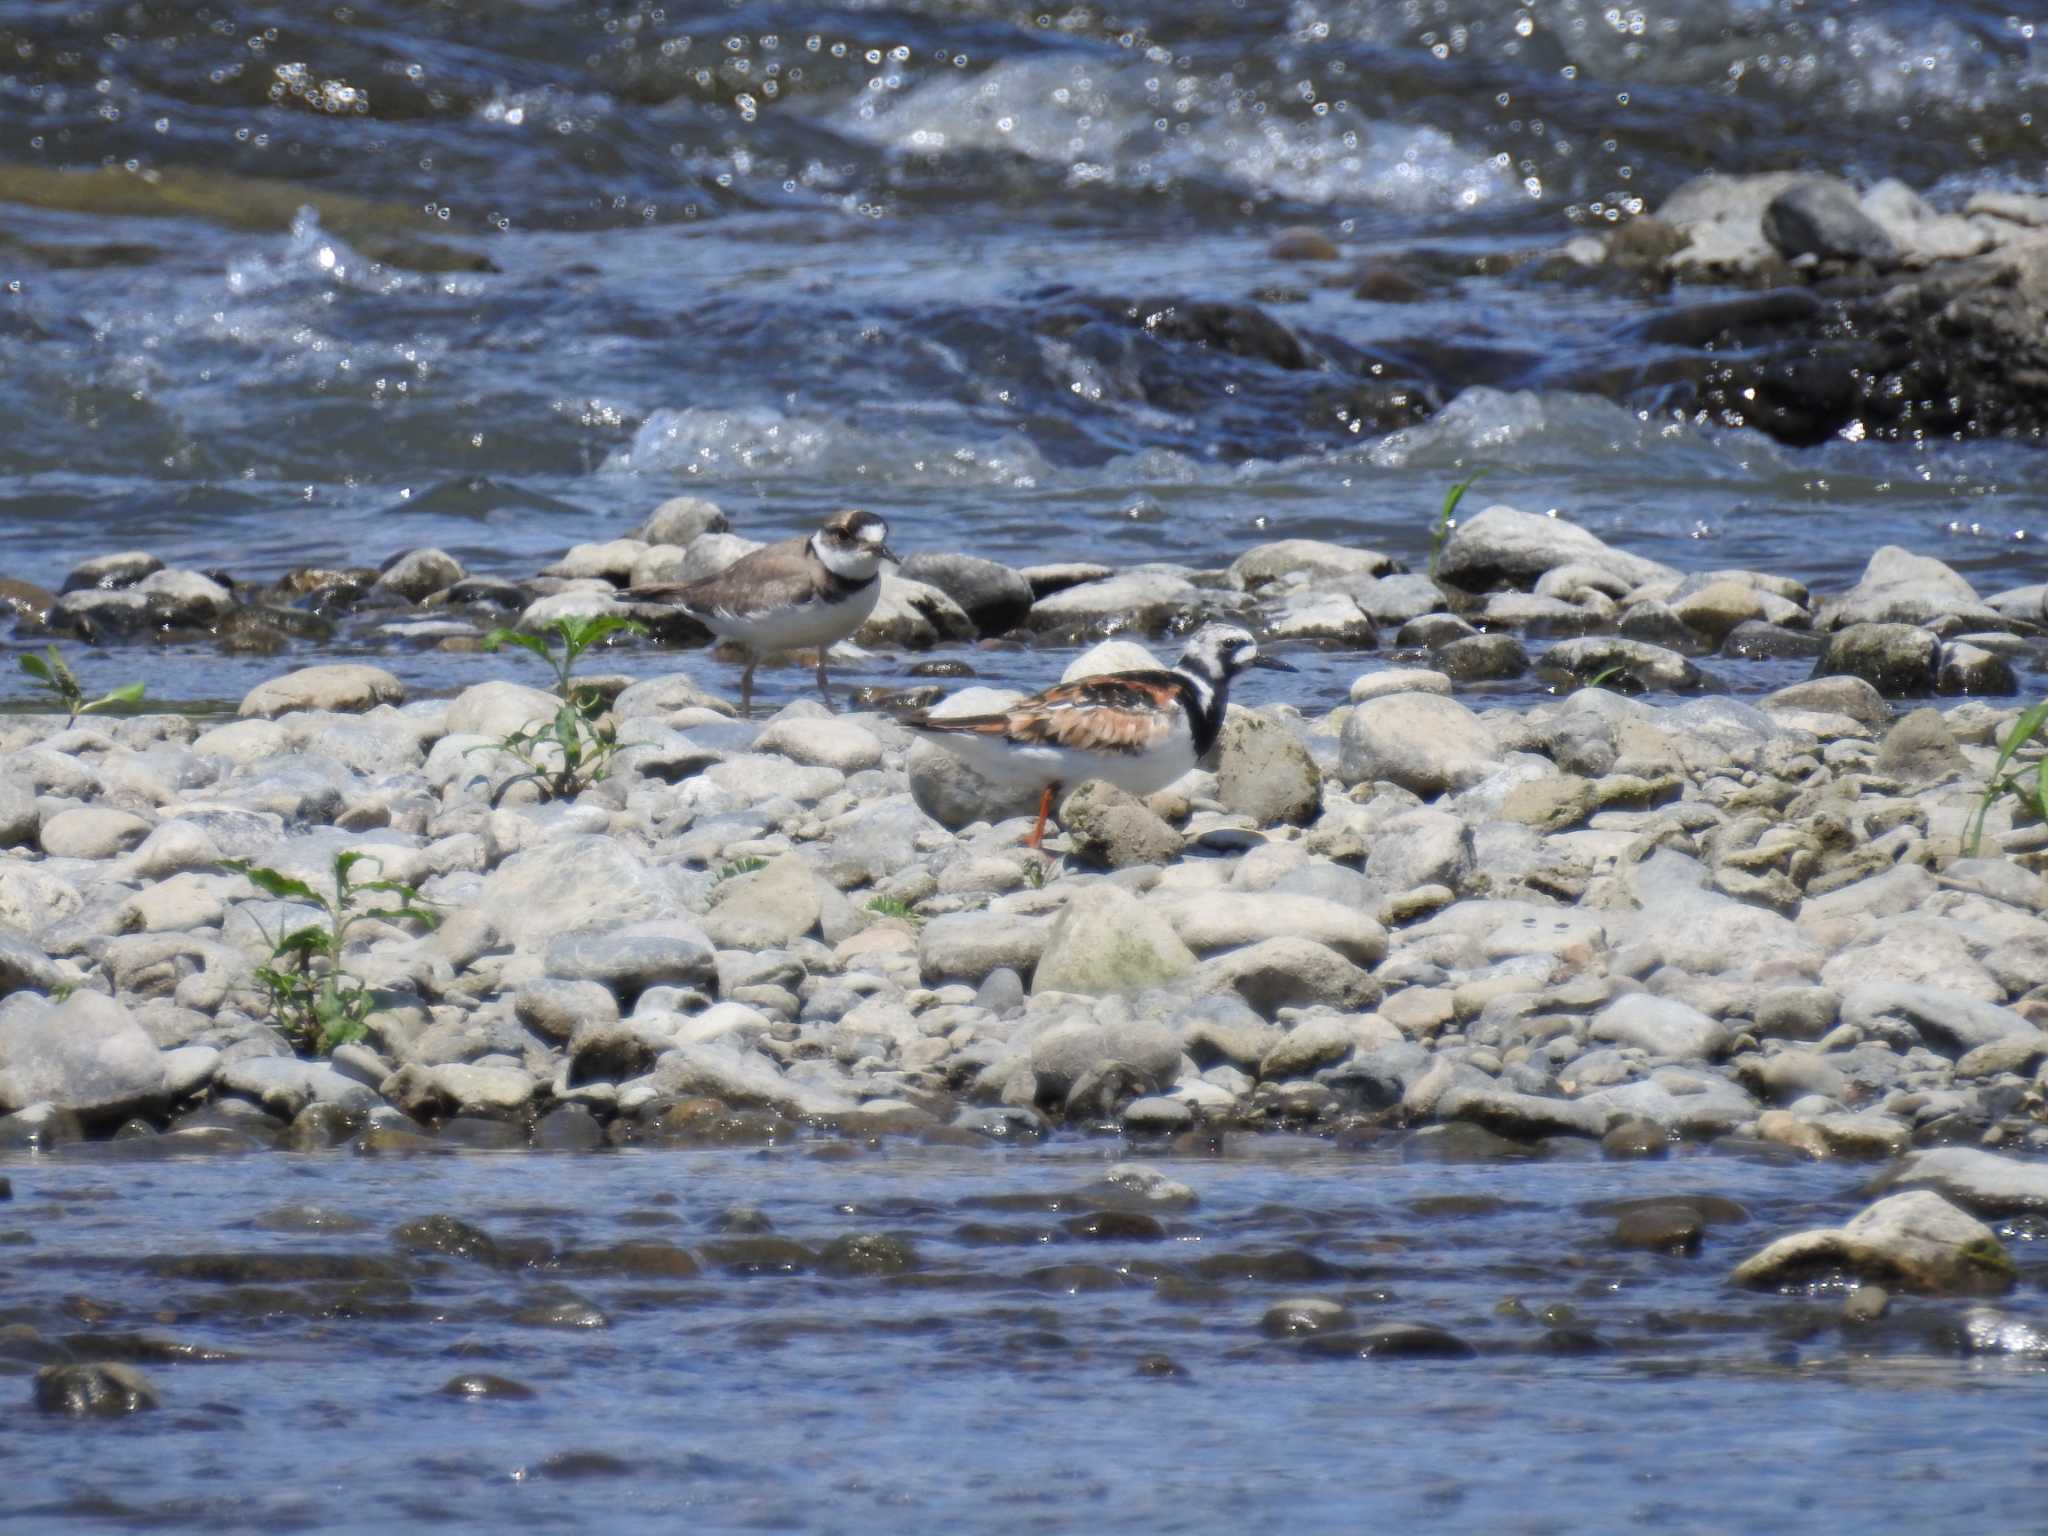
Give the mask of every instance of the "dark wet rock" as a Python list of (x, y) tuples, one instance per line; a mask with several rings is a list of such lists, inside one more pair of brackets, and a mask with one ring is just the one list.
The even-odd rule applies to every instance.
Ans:
[(606, 1144), (603, 1127), (589, 1109), (579, 1104), (560, 1105), (537, 1121), (533, 1129), (532, 1144), (538, 1151), (583, 1151), (594, 1150)]
[(907, 579), (938, 589), (962, 609), (982, 636), (1002, 635), (1026, 622), (1034, 600), (1032, 585), (1020, 572), (996, 562), (965, 554), (919, 551), (904, 562), (900, 573)]
[(1762, 235), (1788, 261), (1809, 256), (1828, 261), (1860, 261), (1887, 268), (1898, 261), (1898, 250), (1888, 233), (1866, 213), (1854, 190), (1838, 179), (1818, 177), (1796, 183), (1773, 198), (1764, 209), (1761, 221)]
[(1190, 1268), (1197, 1277), (1212, 1280), (1253, 1284), (1300, 1284), (1322, 1282), (1341, 1278), (1342, 1272), (1326, 1259), (1305, 1248), (1291, 1247), (1260, 1251), (1226, 1252), (1203, 1255)]
[(1937, 691), (1945, 695), (2008, 696), (2020, 691), (2018, 675), (2007, 657), (1958, 639), (1942, 647), (1936, 680)]
[(96, 1331), (67, 1335), (65, 1345), (77, 1356), (98, 1361), (117, 1361), (127, 1363), (178, 1364), (228, 1363), (245, 1358), (237, 1352), (168, 1338), (156, 1334)]
[(1443, 1329), (1424, 1324), (1388, 1323), (1353, 1332), (1316, 1333), (1304, 1339), (1300, 1348), (1305, 1355), (1322, 1358), (1462, 1360), (1476, 1358), (1477, 1350), (1467, 1341)]
[(311, 1204), (290, 1204), (265, 1211), (251, 1220), (250, 1225), (259, 1230), (287, 1232), (333, 1232), (342, 1233), (369, 1230), (370, 1223), (350, 1214)]
[(574, 1295), (559, 1295), (538, 1300), (512, 1313), (511, 1322), (523, 1326), (587, 1331), (610, 1327), (609, 1319), (602, 1309)]
[(599, 1273), (674, 1279), (693, 1278), (701, 1272), (697, 1260), (686, 1250), (671, 1243), (649, 1240), (635, 1240), (573, 1251), (562, 1256), (563, 1267)]
[(768, 1235), (743, 1236), (735, 1235), (714, 1240), (703, 1245), (703, 1253), (707, 1262), (737, 1276), (789, 1275), (809, 1272), (818, 1266), (819, 1255), (806, 1245), (791, 1239)]
[[(509, 1113), (517, 1117), (517, 1108), (508, 1109), (500, 1105), (492, 1105), (488, 1114), (455, 1114), (439, 1127), (438, 1140), (445, 1148), (478, 1151), (525, 1151), (530, 1144), (524, 1118), (499, 1118), (500, 1114)], [(460, 1104), (460, 1100), (452, 1099), (447, 1102)]]
[(1351, 1326), (1351, 1314), (1342, 1304), (1330, 1299), (1318, 1297), (1298, 1297), (1272, 1304), (1261, 1317), (1260, 1328), (1268, 1337), (1293, 1338), (1344, 1331)]
[(226, 1286), (280, 1286), (317, 1282), (401, 1284), (403, 1273), (389, 1260), (365, 1254), (327, 1252), (255, 1251), (148, 1255), (138, 1262), (145, 1273), (165, 1279)]
[(371, 1123), (349, 1144), (356, 1154), (364, 1156), (401, 1156), (448, 1153), (454, 1150), (442, 1145), (437, 1138), (420, 1131), (386, 1123)]
[(471, 576), (460, 580), (441, 594), (441, 600), (452, 606), (474, 606), (502, 612), (522, 611), (532, 601), (533, 593), (516, 583), (493, 577)]
[(161, 1407), (161, 1396), (145, 1375), (127, 1364), (109, 1363), (47, 1365), (36, 1373), (33, 1396), (35, 1405), (42, 1413), (84, 1417), (114, 1417)]
[(1088, 562), (1063, 562), (1023, 567), (1020, 572), (1030, 584), (1035, 601), (1078, 585), (1105, 580), (1117, 573), (1112, 567)]
[(467, 1372), (452, 1377), (439, 1388), (439, 1394), (468, 1401), (529, 1401), (537, 1397), (533, 1389), (514, 1380), (484, 1372)]
[(1325, 262), (1339, 259), (1340, 253), (1335, 243), (1322, 231), (1311, 226), (1289, 226), (1278, 231), (1267, 244), (1267, 255), (1275, 259), (1302, 262)]
[(1639, 1206), (1618, 1216), (1612, 1236), (1613, 1242), (1620, 1247), (1679, 1254), (1697, 1253), (1706, 1224), (1698, 1212), (1685, 1205), (1674, 1202)]
[(34, 629), (47, 624), (57, 604), (57, 595), (33, 583), (9, 577), (0, 577), (0, 615), (9, 615)]
[(1615, 689), (1690, 692), (1719, 687), (1718, 682), (1685, 657), (1662, 646), (1618, 636), (1589, 636), (1561, 642), (1542, 654), (1538, 669), (1583, 685), (1599, 679), (1602, 685)]
[(393, 1244), (402, 1251), (419, 1254), (434, 1254), (494, 1265), (499, 1259), (497, 1243), (488, 1233), (461, 1218), (445, 1213), (405, 1222), (393, 1231)]
[(1477, 1123), (1456, 1122), (1424, 1127), (1409, 1136), (1400, 1146), (1403, 1161), (1430, 1161), (1456, 1164), (1527, 1160), (1544, 1156), (1542, 1148), (1495, 1132)]
[(1753, 660), (1788, 658), (1804, 659), (1821, 656), (1827, 647), (1826, 638), (1807, 631), (1791, 629), (1762, 620), (1749, 620), (1738, 625), (1723, 639), (1721, 654), (1733, 658)]
[(818, 1255), (818, 1268), (824, 1273), (844, 1276), (877, 1277), (907, 1273), (920, 1267), (920, 1259), (913, 1244), (903, 1237), (884, 1233), (857, 1233), (842, 1236), (829, 1241)]
[(1108, 1242), (1151, 1242), (1164, 1240), (1167, 1235), (1166, 1227), (1154, 1217), (1138, 1212), (1112, 1211), (1096, 1211), (1069, 1218), (1062, 1223), (1062, 1230), (1072, 1237), (1085, 1241)]
[(149, 576), (164, 569), (163, 562), (154, 555), (140, 551), (128, 551), (88, 559), (75, 566), (66, 576), (60, 591), (66, 594), (82, 590), (117, 590), (133, 587)]
[(287, 1131), (286, 1145), (296, 1151), (321, 1151), (345, 1145), (360, 1132), (366, 1122), (366, 1114), (362, 1111), (337, 1102), (315, 1102), (307, 1105), (293, 1119)]
[(1127, 1134), (1135, 1136), (1164, 1136), (1186, 1130), (1194, 1124), (1195, 1114), (1192, 1108), (1182, 1100), (1158, 1095), (1142, 1095), (1122, 1107), (1122, 1127)]
[(1835, 632), (1815, 669), (1815, 678), (1844, 675), (1861, 678), (1887, 697), (1932, 692), (1937, 682), (1940, 642), (1931, 631), (1911, 625), (1896, 623), (1854, 624)]
[(1529, 667), (1528, 653), (1519, 640), (1509, 634), (1487, 633), (1455, 639), (1431, 652), (1430, 664), (1455, 681), (1465, 682), (1510, 679), (1524, 675)]
[(1044, 1138), (1051, 1127), (1042, 1113), (1028, 1106), (1001, 1105), (963, 1109), (954, 1121), (954, 1126), (993, 1141), (1005, 1142), (1034, 1143)]

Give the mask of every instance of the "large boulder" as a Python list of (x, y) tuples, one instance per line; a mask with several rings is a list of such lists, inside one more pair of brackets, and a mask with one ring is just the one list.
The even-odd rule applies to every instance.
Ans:
[(1813, 674), (1815, 678), (1842, 676), (1861, 678), (1887, 697), (1931, 692), (1937, 685), (1941, 651), (1940, 641), (1932, 631), (1907, 623), (1851, 623), (1832, 634)]
[(982, 636), (1002, 635), (1023, 624), (1033, 605), (1032, 586), (1019, 572), (993, 561), (960, 553), (922, 551), (912, 555), (901, 567), (901, 576), (944, 592), (968, 617)]
[(1442, 580), (1478, 592), (1505, 585), (1528, 590), (1546, 572), (1565, 565), (1584, 565), (1609, 575), (1629, 588), (1656, 581), (1680, 579), (1677, 571), (1660, 563), (1612, 548), (1592, 533), (1564, 519), (1527, 513), (1497, 504), (1460, 523), (1444, 544), (1436, 572)]
[(2014, 1262), (1990, 1228), (1932, 1191), (1918, 1190), (1881, 1199), (1840, 1228), (1810, 1230), (1778, 1239), (1739, 1265), (1732, 1276), (1736, 1284), (1772, 1289), (1801, 1288), (1844, 1271), (1863, 1280), (1925, 1292), (1979, 1294), (2009, 1290), (2014, 1280)]
[(0, 1112), (12, 1112), (36, 1103), (49, 1103), (61, 1109), (114, 1116), (155, 1102), (164, 1092), (165, 1073), (157, 1043), (120, 1003), (100, 993), (80, 990), (60, 1004), (51, 1005), (30, 994), (17, 994), (0, 1007)]
[(1119, 887), (1101, 881), (1078, 890), (1056, 917), (1032, 976), (1032, 991), (1101, 994), (1139, 991), (1174, 980), (1195, 970), (1196, 958), (1162, 915)]
[(824, 903), (821, 883), (803, 858), (792, 854), (770, 860), (763, 868), (722, 880), (713, 891), (711, 908), (704, 918), (703, 930), (719, 948), (752, 949), (781, 949), (817, 928)]
[(237, 712), (243, 717), (275, 718), (294, 711), (362, 712), (382, 703), (401, 704), (407, 695), (401, 680), (382, 668), (356, 663), (341, 663), (306, 667), (258, 685), (245, 696)]
[(1176, 933), (1192, 952), (1204, 956), (1242, 948), (1268, 939), (1292, 936), (1312, 940), (1333, 950), (1359, 966), (1375, 966), (1386, 956), (1388, 939), (1385, 930), (1373, 917), (1335, 901), (1315, 896), (1270, 890), (1219, 889), (1178, 898), (1160, 908)]
[(1998, 611), (1981, 601), (1971, 582), (1937, 558), (1915, 554), (1899, 546), (1882, 546), (1871, 555), (1858, 584), (1838, 600), (1821, 605), (1817, 625), (1832, 630), (1859, 624), (1924, 624), (1952, 617), (1964, 618), (1972, 628), (2000, 629), (2004, 625)]
[(1354, 708), (1343, 726), (1339, 772), (1348, 785), (1387, 780), (1426, 798), (1474, 785), (1494, 770), (1499, 753), (1493, 736), (1478, 716), (1454, 699), (1428, 693), (1406, 692), (1372, 698)]
[(1312, 821), (1321, 804), (1322, 775), (1310, 753), (1291, 729), (1265, 715), (1233, 706), (1228, 712), (1217, 742), (1217, 796), (1230, 811), (1252, 817), (1261, 825)]
[(475, 906), (516, 949), (537, 949), (558, 934), (661, 918), (682, 908), (682, 893), (668, 872), (647, 866), (623, 844), (605, 835), (589, 834), (557, 839), (513, 854), (486, 877)]

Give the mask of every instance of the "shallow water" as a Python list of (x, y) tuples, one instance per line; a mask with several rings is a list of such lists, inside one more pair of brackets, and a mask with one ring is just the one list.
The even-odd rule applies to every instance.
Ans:
[[(670, 493), (711, 494), (749, 535), (781, 536), (850, 501), (885, 513), (903, 550), (965, 548), (1009, 561), (1173, 559), (1216, 567), (1256, 540), (1300, 534), (1377, 545), (1420, 567), (1444, 488), (1479, 467), (1483, 499), (1563, 512), (1628, 547), (1691, 569), (1758, 566), (1838, 589), (1888, 540), (1941, 555), (1992, 589), (2039, 577), (2038, 449), (2012, 441), (1829, 444), (1803, 451), (1676, 417), (1653, 383), (1578, 394), (1589, 379), (1653, 379), (1659, 352), (1632, 329), (1650, 311), (1697, 299), (1497, 270), (1500, 259), (1658, 199), (1693, 172), (1817, 164), (1865, 180), (1897, 174), (1949, 207), (1980, 187), (2041, 188), (2043, 42), (2001, 6), (1920, 1), (1507, 8), (1392, 0), (1037, 9), (946, 0), (904, 6), (737, 4), (713, 18), (642, 5), (476, 6), (373, 0), (307, 21), (259, 5), (6, 7), (0, 26), (0, 198), (10, 201), (0, 253), (0, 572), (52, 585), (83, 555), (128, 547), (258, 580), (299, 564), (367, 564), (433, 542), (481, 573), (527, 577), (571, 542), (619, 535)], [(1163, 296), (1258, 303), (1308, 341), (1309, 369), (1163, 340), (1088, 304)], [(140, 649), (120, 664), (169, 701), (233, 696), (208, 653)], [(1304, 221), (1342, 241), (1343, 263), (1289, 264), (1265, 253), (1273, 228)], [(1362, 421), (1342, 403), (1370, 379), (1406, 386), (1429, 419)], [(1354, 297), (1357, 265), (1401, 273), (1414, 303)], [(146, 217), (130, 164), (200, 217)], [(50, 188), (47, 172), (105, 166), (97, 199)], [(462, 667), (412, 663), (423, 686), (458, 687)], [(995, 665), (998, 682), (1043, 682), (1050, 668)], [(1736, 666), (1738, 692), (1784, 680)]]
[[(373, 1159), (336, 1153), (121, 1162), (102, 1148), (2, 1164), (16, 1193), (0, 1210), (9, 1281), (0, 1319), (71, 1343), (85, 1359), (137, 1334), (234, 1358), (166, 1363), (128, 1346), (165, 1395), (162, 1411), (95, 1425), (0, 1413), (11, 1514), (42, 1529), (370, 1530), (431, 1524), (557, 1526), (603, 1507), (609, 1528), (844, 1531), (1234, 1528), (1279, 1520), (1304, 1531), (1439, 1521), (1514, 1532), (1757, 1529), (1803, 1515), (1835, 1527), (1958, 1529), (2021, 1506), (2040, 1472), (2011, 1431), (2044, 1357), (1972, 1353), (1963, 1342), (1968, 1302), (1899, 1299), (1881, 1324), (1843, 1325), (1839, 1299), (1750, 1295), (1724, 1285), (1732, 1264), (1769, 1238), (1858, 1209), (1854, 1168), (1691, 1151), (1654, 1165), (1565, 1160), (1457, 1165), (1278, 1137), (1237, 1141), (1226, 1157), (1161, 1161), (1199, 1200), (1094, 1238), (1085, 1233), (1120, 1143), (1067, 1140), (1016, 1150), (804, 1142), (767, 1149)], [(1360, 1326), (1423, 1322), (1466, 1340), (1476, 1359), (1319, 1358), (1260, 1329), (1268, 1305), (1303, 1294), (1345, 1303)], [(1729, 1201), (1692, 1257), (1617, 1249), (1604, 1200), (1711, 1195)], [(409, 1251), (396, 1229), (437, 1212), (460, 1215), (496, 1243), (496, 1262)], [(880, 1277), (833, 1270), (829, 1242), (875, 1232), (907, 1241), (913, 1266)], [(2042, 1336), (2041, 1269), (2024, 1229), (2005, 1232), (2024, 1274), (2002, 1314)], [(471, 1371), (515, 1380), (532, 1398), (461, 1400), (439, 1389)], [(765, 1215), (781, 1248), (721, 1230), (737, 1205)], [(19, 1334), (0, 1338), (0, 1371), (27, 1372)], [(694, 1256), (702, 1273), (672, 1277), (673, 1248)], [(577, 1325), (541, 1321), (541, 1309), (566, 1304)]]

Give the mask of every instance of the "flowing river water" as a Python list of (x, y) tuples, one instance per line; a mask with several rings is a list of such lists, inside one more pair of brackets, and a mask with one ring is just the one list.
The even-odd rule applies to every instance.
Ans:
[[(180, 1158), (157, 1142), (105, 1144), (6, 1168), (16, 1196), (0, 1209), (0, 1373), (33, 1367), (17, 1324), (144, 1364), (167, 1405), (113, 1428), (0, 1412), (7, 1525), (23, 1529), (259, 1531), (605, 1527), (819, 1532), (1418, 1528), (1440, 1522), (1506, 1532), (1982, 1527), (2025, 1507), (2042, 1472), (2023, 1430), (2048, 1353), (2035, 1222), (2000, 1225), (2021, 1266), (2020, 1289), (1995, 1309), (1901, 1297), (1881, 1322), (1849, 1321), (1839, 1298), (1791, 1299), (1729, 1290), (1728, 1267), (1766, 1238), (1854, 1211), (1858, 1175), (1755, 1147), (1616, 1166), (1562, 1145), (1534, 1160), (1457, 1128), (1348, 1148), (1275, 1134), (1153, 1164), (1194, 1196), (1161, 1204), (1104, 1183), (1120, 1144), (1070, 1139), (1019, 1149), (833, 1140), (755, 1148), (381, 1158), (264, 1152)], [(1640, 1251), (1617, 1241), (1619, 1214), (1657, 1199), (1693, 1202), (1705, 1223), (1696, 1252)], [(1306, 1296), (1344, 1313), (1307, 1337), (1274, 1336), (1267, 1312)], [(1413, 1356), (1373, 1356), (1361, 1341), (1388, 1323), (1435, 1329)]]
[[(2006, 438), (1786, 445), (1687, 417), (1654, 385), (1640, 326), (1677, 296), (1551, 277), (1508, 258), (1649, 205), (1697, 171), (1827, 167), (1862, 183), (1897, 175), (1946, 208), (1981, 189), (2043, 191), (2044, 59), (2035, 21), (1971, 0), (1474, 5), (1454, 0), (1137, 0), (1125, 7), (906, 0), (901, 4), (85, 3), (0, 2), (0, 575), (56, 587), (81, 557), (128, 548), (254, 581), (438, 544), (479, 574), (527, 577), (572, 543), (620, 536), (666, 496), (709, 495), (752, 537), (783, 536), (850, 502), (887, 515), (897, 544), (1008, 560), (1224, 564), (1251, 542), (1297, 536), (1373, 545), (1420, 567), (1445, 487), (1483, 468), (1479, 498), (1565, 514), (1618, 545), (1690, 569), (1755, 567), (1839, 590), (1884, 542), (1939, 555), (1988, 590), (2040, 578), (2039, 448)], [(2023, 1428), (2048, 1350), (2030, 1227), (2007, 1225), (2022, 1284), (1997, 1316), (1930, 1301), (1854, 1326), (1837, 1302), (1733, 1293), (1727, 1270), (1765, 1240), (1857, 1209), (1859, 1173), (1734, 1150), (1639, 1165), (1273, 1139), (1159, 1163), (1197, 1202), (1156, 1210), (1100, 1184), (1121, 1145), (1073, 1137), (1022, 1149), (827, 1140), (755, 1148), (371, 1158), (258, 1151), (192, 1158), (109, 1145), (0, 1157), (0, 1373), (21, 1373), (0, 1418), (0, 1528), (223, 1531), (464, 1527), (869, 1531), (1461, 1526), (1492, 1531), (1985, 1528), (2033, 1506), (2042, 1473)], [(358, 636), (280, 659), (129, 641), (89, 665), (165, 700), (216, 706), (290, 665), (369, 654), (427, 692), (507, 673), (504, 660)], [(116, 1339), (165, 1388), (166, 1409), (107, 1427), (38, 1418), (20, 1405), (47, 1340)], [(1348, 379), (1151, 339), (1118, 316), (1161, 295), (1257, 305), (1350, 366)], [(1441, 1328), (1477, 1357), (1371, 1358), (1261, 1331), (1268, 1307), (1304, 1294), (1343, 1304), (1345, 1340), (1386, 1322)], [(1616, 1247), (1614, 1200), (1705, 1197), (1698, 1253)], [(1311, 654), (1283, 697), (1326, 709), (1370, 658)], [(1274, 230), (1303, 223), (1339, 242), (1344, 262), (1310, 267), (1268, 253)], [(1036, 685), (1065, 658), (1028, 650), (973, 653), (984, 678)], [(1730, 665), (1739, 692), (1792, 682), (1803, 662)], [(878, 656), (857, 680), (898, 680), (912, 658)], [(762, 676), (771, 703), (806, 686), (794, 670)], [(674, 657), (629, 651), (625, 670), (670, 670)], [(1357, 379), (1398, 381), (1353, 410)]]

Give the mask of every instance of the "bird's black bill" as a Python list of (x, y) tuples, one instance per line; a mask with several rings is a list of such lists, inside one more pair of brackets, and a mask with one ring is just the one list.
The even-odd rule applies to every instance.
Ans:
[(893, 564), (900, 565), (904, 562), (894, 551), (885, 544), (879, 550), (880, 558)]
[(1251, 666), (1285, 672), (1298, 672), (1298, 668), (1277, 656), (1265, 652), (1261, 652), (1254, 656)]

